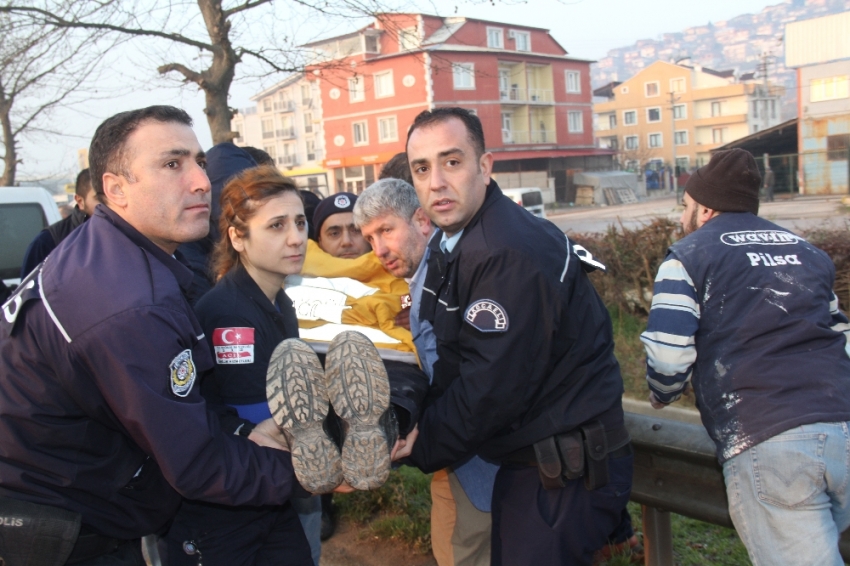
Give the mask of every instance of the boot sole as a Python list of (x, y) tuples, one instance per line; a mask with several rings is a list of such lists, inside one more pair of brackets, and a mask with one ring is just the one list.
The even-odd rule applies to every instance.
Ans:
[(386, 435), (380, 424), (381, 417), (390, 407), (390, 386), (386, 370), (377, 350), (370, 340), (360, 333), (349, 331), (335, 337), (328, 349), (325, 373), (330, 400), (336, 413), (347, 425), (342, 450), (342, 468), (345, 479), (354, 489), (369, 490), (378, 488), (388, 479), (390, 468), (390, 450)]
[(323, 429), (323, 423), (328, 413), (328, 398), (323, 369), (315, 353), (307, 344), (297, 339), (286, 339), (275, 348), (269, 364), (266, 383), (269, 408), (275, 422), (289, 440), (293, 466), (297, 479), (303, 488), (312, 493), (329, 493), (343, 481), (339, 449)]

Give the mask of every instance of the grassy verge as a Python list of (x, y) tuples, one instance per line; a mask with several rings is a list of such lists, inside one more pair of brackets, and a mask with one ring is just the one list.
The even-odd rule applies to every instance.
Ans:
[[(673, 543), (674, 563), (678, 566), (696, 566), (709, 565), (732, 566), (746, 566), (751, 564), (748, 555), (735, 530), (698, 521), (672, 513), (671, 520)], [(641, 506), (635, 503), (628, 503), (635, 531), (642, 540)], [(604, 566), (628, 566), (630, 562), (628, 556), (618, 555), (611, 558)]]
[(342, 519), (366, 526), (367, 532), (382, 539), (399, 541), (424, 554), (431, 552), (430, 533), (430, 511), (431, 507), (430, 488), (431, 474), (425, 474), (414, 468), (404, 466), (391, 472), (389, 479), (380, 489), (372, 491), (360, 491), (349, 494), (335, 496), (334, 501)]

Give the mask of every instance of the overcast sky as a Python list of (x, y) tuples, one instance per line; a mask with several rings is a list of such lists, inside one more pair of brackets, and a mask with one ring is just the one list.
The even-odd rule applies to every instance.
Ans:
[[(630, 45), (640, 39), (655, 38), (664, 33), (681, 31), (688, 27), (724, 20), (746, 13), (755, 13), (767, 6), (779, 3), (760, 0), (719, 0), (685, 3), (680, 0), (652, 0), (645, 2), (630, 0), (530, 0), (526, 2), (463, 2), (444, 0), (433, 0), (429, 8), (421, 0), (415, 3), (420, 10), (444, 16), (457, 15), (545, 28), (572, 56), (590, 59), (603, 58), (609, 49)], [(204, 106), (203, 94), (193, 85), (180, 87), (158, 78), (154, 68), (160, 61), (146, 53), (146, 39), (136, 39), (122, 46), (120, 52), (110, 57), (109, 69), (103, 73), (99, 84), (108, 92), (125, 86), (129, 94), (84, 104), (71, 111), (59, 111), (54, 116), (53, 127), (74, 134), (70, 137), (22, 141), (24, 161), (19, 178), (53, 175), (74, 176), (77, 171), (77, 150), (88, 145), (94, 130), (104, 118), (121, 111), (154, 104), (169, 104), (185, 108), (195, 120), (195, 130), (203, 147), (211, 146), (211, 136), (202, 110)], [(313, 18), (310, 25), (299, 23), (291, 33), (301, 35), (303, 41), (336, 35), (364, 25), (367, 21), (332, 24)], [(252, 105), (249, 99), (254, 93), (280, 80), (281, 76), (267, 76), (261, 79), (239, 79), (240, 72), (237, 66), (237, 80), (231, 91), (231, 107), (243, 107)], [(287, 6), (279, 1), (277, 7), (279, 22), (284, 19), (280, 12)]]

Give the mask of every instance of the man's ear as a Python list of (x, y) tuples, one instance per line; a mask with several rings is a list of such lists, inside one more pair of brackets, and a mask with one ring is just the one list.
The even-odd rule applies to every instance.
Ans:
[(698, 217), (698, 226), (701, 226), (716, 216), (722, 213), (699, 204)]
[(107, 172), (103, 174), (102, 182), (103, 186), (104, 204), (112, 204), (120, 208), (127, 207), (127, 198), (124, 190), (126, 185), (126, 181), (123, 176)]
[(83, 210), (84, 209), (85, 199), (79, 195), (78, 194), (74, 194), (73, 198), (76, 205), (79, 210)]
[(431, 229), (431, 222), (429, 217), (425, 213), (421, 207), (416, 209), (412, 218), (412, 221), (415, 227), (423, 234), (427, 234)]
[(486, 152), (479, 158), (479, 166), (484, 177), (486, 183), (489, 184), (493, 166), (494, 160), (492, 152)]
[(228, 236), (234, 249), (238, 253), (242, 253), (245, 249), (244, 243), (244, 239), (238, 232), (235, 227), (231, 226), (228, 229)]

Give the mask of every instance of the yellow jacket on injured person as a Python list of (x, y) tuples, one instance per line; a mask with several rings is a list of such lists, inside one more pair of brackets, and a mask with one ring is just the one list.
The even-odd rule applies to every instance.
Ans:
[(326, 253), (313, 241), (309, 239), (305, 260), (301, 274), (287, 277), (284, 290), (293, 303), (298, 319), (301, 338), (312, 343), (328, 343), (338, 334), (346, 330), (355, 330), (364, 334), (380, 349), (386, 349), (413, 354), (412, 358), (400, 360), (416, 363), (415, 349), (410, 331), (394, 324), (394, 320), (404, 306), (409, 305), (409, 288), (406, 282), (391, 275), (385, 270), (372, 251), (355, 259), (340, 259)]

